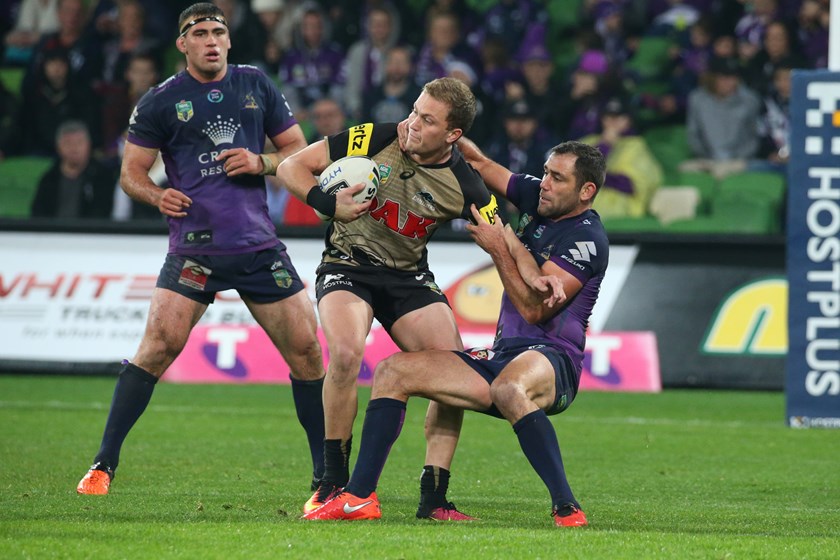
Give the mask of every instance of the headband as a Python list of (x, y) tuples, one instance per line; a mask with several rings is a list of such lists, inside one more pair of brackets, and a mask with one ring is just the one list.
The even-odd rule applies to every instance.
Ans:
[(220, 23), (228, 27), (226, 20), (222, 16), (215, 15), (211, 16), (206, 16), (197, 18), (190, 21), (183, 26), (180, 31), (179, 36), (180, 37), (184, 36), (188, 31), (191, 28), (197, 24), (206, 21), (215, 21)]

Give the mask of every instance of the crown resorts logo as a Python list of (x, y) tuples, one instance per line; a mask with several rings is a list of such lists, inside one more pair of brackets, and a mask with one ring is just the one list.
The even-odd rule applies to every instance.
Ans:
[(228, 119), (227, 121), (223, 120), (221, 116), (217, 114), (217, 122), (207, 121), (207, 126), (201, 130), (213, 141), (215, 146), (222, 144), (228, 144), (233, 143), (237, 131), (241, 128), (241, 124), (235, 123), (233, 118)]

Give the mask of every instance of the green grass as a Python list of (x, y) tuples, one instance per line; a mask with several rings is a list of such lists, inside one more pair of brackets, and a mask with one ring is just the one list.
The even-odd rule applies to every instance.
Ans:
[[(567, 413), (554, 417), (570, 481), (589, 518), (590, 528), (561, 530), (552, 526), (547, 492), (520, 451), (508, 423), (468, 412), (453, 472), (449, 498), (482, 521), (469, 524), (429, 523), (414, 519), (423, 449), (422, 427), (425, 401), (411, 400), (402, 435), (394, 447), (378, 488), (384, 514), (380, 522), (334, 523), (301, 521), (298, 513), (308, 494), (310, 460), (287, 386), (211, 386), (159, 385), (148, 410), (127, 440), (118, 474), (109, 497), (76, 496), (74, 488), (96, 451), (113, 389), (112, 379), (0, 376), (0, 558), (458, 558), (746, 558), (840, 558), (840, 431), (794, 431), (783, 426), (784, 395), (774, 393), (667, 391), (658, 395), (584, 393)], [(370, 393), (361, 390), (362, 408)], [(361, 414), (354, 433), (360, 434)]]

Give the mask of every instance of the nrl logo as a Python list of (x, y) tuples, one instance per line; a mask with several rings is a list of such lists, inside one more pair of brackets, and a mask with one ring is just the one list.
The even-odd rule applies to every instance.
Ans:
[(194, 115), (193, 105), (191, 101), (182, 100), (176, 104), (176, 111), (178, 120), (184, 122), (188, 122)]

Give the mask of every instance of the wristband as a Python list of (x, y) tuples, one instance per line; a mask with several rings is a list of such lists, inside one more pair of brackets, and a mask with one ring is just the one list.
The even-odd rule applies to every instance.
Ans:
[(265, 154), (260, 154), (260, 158), (263, 167), (261, 175), (272, 175), (276, 172), (278, 165), (272, 158)]
[(306, 197), (306, 203), (313, 208), (317, 210), (321, 213), (331, 218), (335, 216), (336, 208), (336, 197), (323, 192), (319, 185), (314, 185), (309, 191)]

